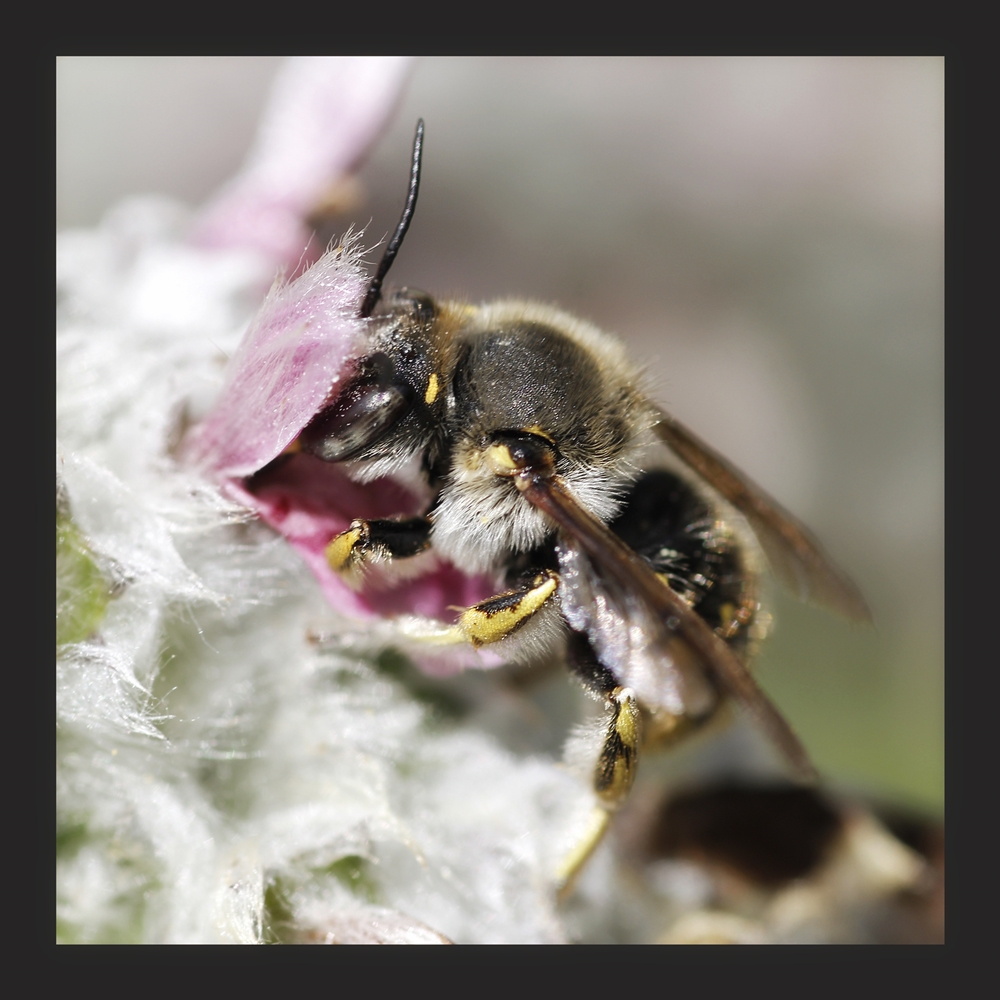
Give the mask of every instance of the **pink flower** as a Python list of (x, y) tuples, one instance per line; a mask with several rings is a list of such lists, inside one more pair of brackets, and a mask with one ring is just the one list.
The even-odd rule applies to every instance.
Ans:
[(309, 243), (311, 234), (305, 220), (331, 185), (357, 166), (382, 130), (400, 96), (412, 60), (396, 57), (306, 57), (289, 60), (275, 81), (253, 147), (241, 171), (204, 210), (191, 239), (204, 248), (230, 248), (259, 251), (277, 267), (295, 266)]
[[(392, 583), (370, 578), (356, 591), (329, 567), (324, 553), (329, 541), (355, 519), (418, 515), (428, 508), (429, 491), (388, 477), (363, 485), (350, 481), (342, 467), (301, 452), (283, 455), (318, 411), (333, 402), (367, 346), (367, 321), (357, 316), (369, 280), (360, 265), (361, 250), (350, 235), (290, 283), (275, 286), (265, 300), (231, 362), (224, 388), (211, 413), (189, 436), (184, 453), (234, 499), (254, 510), (304, 556), (333, 608), (359, 617), (413, 615), (444, 621), (455, 620), (455, 608), (475, 603), (493, 592), (489, 579), (467, 576), (449, 563), (430, 559), (423, 574)], [(203, 247), (250, 249), (276, 268), (300, 261), (311, 236), (304, 220), (327, 187), (358, 161), (378, 133), (398, 95), (406, 66), (404, 59), (294, 59), (276, 85), (256, 146), (244, 170), (209, 207), (195, 230), (194, 240)], [(428, 668), (440, 673), (471, 665), (496, 665), (496, 656), (479, 656), (469, 647), (439, 660), (418, 657)]]

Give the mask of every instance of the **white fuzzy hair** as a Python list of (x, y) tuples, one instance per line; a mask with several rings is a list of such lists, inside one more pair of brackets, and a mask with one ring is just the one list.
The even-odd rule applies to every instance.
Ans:
[[(282, 932), (291, 938), (318, 940), (348, 926), (363, 937), (381, 926), (390, 940), (415, 940), (434, 931), (456, 942), (561, 942), (580, 936), (555, 903), (551, 875), (590, 803), (588, 788), (559, 767), (558, 755), (516, 752), (489, 728), (439, 718), (405, 683), (379, 669), (379, 655), (393, 640), (392, 624), (349, 622), (325, 604), (312, 577), (291, 547), (170, 456), (181, 428), (208, 408), (267, 278), (250, 257), (190, 250), (180, 240), (187, 220), (180, 207), (162, 200), (137, 200), (119, 206), (97, 230), (68, 232), (59, 239), (58, 428), (57, 468), (62, 504), (81, 540), (62, 564), (60, 621), (70, 620), (88, 601), (105, 609), (88, 634), (72, 636), (58, 652), (58, 809), (57, 910), (60, 941), (259, 942)], [(609, 869), (590, 891), (591, 924), (616, 891)], [(275, 929), (276, 912), (291, 924)]]
[[(485, 572), (497, 567), (498, 561), (507, 554), (529, 551), (542, 542), (553, 527), (546, 517), (529, 503), (510, 480), (499, 477), (481, 462), (463, 459), (461, 454), (453, 465), (452, 472), (435, 509), (432, 536), (434, 548), (456, 565), (473, 572)], [(608, 520), (617, 512), (629, 481), (614, 469), (577, 466), (564, 475), (564, 482), (577, 501), (598, 517)]]

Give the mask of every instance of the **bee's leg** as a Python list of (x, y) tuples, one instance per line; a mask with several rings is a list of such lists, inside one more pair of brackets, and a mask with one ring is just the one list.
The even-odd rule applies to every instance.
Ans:
[(335, 572), (346, 573), (359, 569), (365, 561), (383, 561), (413, 557), (429, 548), (431, 523), (427, 518), (419, 517), (403, 520), (354, 520), (348, 529), (335, 536), (326, 547), (325, 554), (328, 563)]
[(631, 789), (637, 768), (641, 731), (641, 722), (638, 704), (631, 689), (618, 686), (609, 694), (610, 714), (600, 755), (594, 774), (594, 790), (603, 808), (608, 811), (614, 811), (625, 801)]
[(565, 858), (557, 873), (560, 898), (567, 895), (584, 865), (603, 838), (613, 814), (627, 798), (636, 774), (641, 737), (641, 717), (638, 704), (631, 689), (620, 686), (612, 673), (601, 664), (585, 636), (575, 632), (571, 635), (568, 651), (569, 665), (588, 687), (606, 698), (608, 717), (603, 740), (593, 775), (593, 787), (597, 803), (592, 812), (586, 829), (574, 848)]
[(495, 596), (466, 609), (460, 616), (456, 626), (466, 640), (476, 647), (497, 642), (507, 637), (522, 626), (545, 605), (558, 588), (558, 575), (550, 570), (544, 570), (519, 588)]
[(572, 888), (577, 876), (604, 836), (613, 814), (627, 798), (636, 774), (641, 734), (639, 709), (633, 693), (629, 688), (616, 687), (609, 695), (609, 716), (603, 743), (593, 777), (593, 786), (597, 802), (588, 821), (587, 827), (575, 846), (564, 859), (557, 872), (557, 882), (560, 899), (565, 897)]
[(558, 588), (559, 576), (551, 570), (545, 569), (537, 572), (521, 586), (487, 599), (462, 611), (455, 625), (428, 628), (410, 623), (403, 628), (411, 637), (423, 642), (445, 645), (468, 643), (477, 648), (499, 642), (511, 636), (544, 608)]

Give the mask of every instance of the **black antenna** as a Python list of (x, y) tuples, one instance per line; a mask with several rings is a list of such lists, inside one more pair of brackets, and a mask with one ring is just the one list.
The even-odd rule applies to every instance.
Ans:
[(418, 194), (424, 127), (423, 119), (419, 119), (416, 128), (413, 149), (409, 189), (406, 202), (398, 225), (384, 252), (375, 275), (371, 280), (358, 314), (359, 318), (368, 318), (379, 301), (383, 281), (393, 262), (411, 222)]

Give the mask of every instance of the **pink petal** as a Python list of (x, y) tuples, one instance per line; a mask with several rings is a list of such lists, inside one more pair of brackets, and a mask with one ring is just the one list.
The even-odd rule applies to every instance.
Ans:
[(275, 458), (293, 441), (334, 390), (351, 361), (365, 352), (365, 322), (355, 316), (368, 281), (348, 250), (332, 250), (291, 284), (272, 289), (231, 361), (226, 383), (212, 413), (196, 430), (187, 446), (187, 458), (215, 475), (230, 478), (249, 476)]
[(401, 57), (300, 57), (289, 60), (276, 79), (254, 145), (240, 174), (232, 180), (204, 211), (190, 238), (198, 245), (207, 248), (233, 248), (258, 251), (277, 268), (297, 264), (312, 235), (304, 220), (329, 186), (358, 163), (381, 132), (400, 95), (412, 59)]

